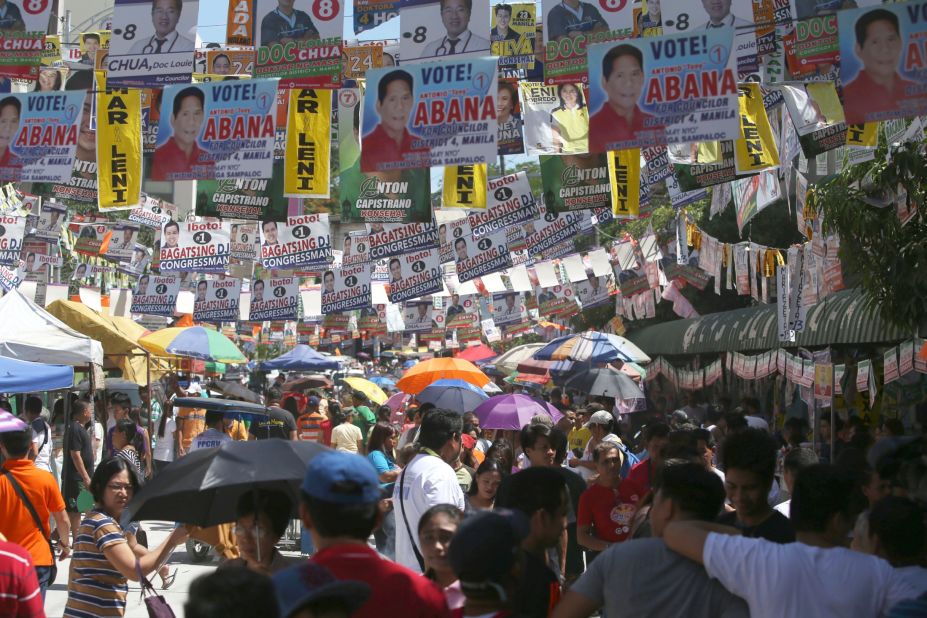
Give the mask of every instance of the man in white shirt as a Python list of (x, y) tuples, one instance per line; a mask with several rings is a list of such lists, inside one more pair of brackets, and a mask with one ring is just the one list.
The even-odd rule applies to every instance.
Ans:
[(129, 54), (136, 55), (148, 55), (166, 53), (193, 52), (195, 48), (194, 41), (178, 33), (176, 29), (180, 18), (183, 6), (182, 0), (153, 0), (151, 12), (152, 20), (152, 33), (149, 37), (142, 36), (130, 49)]
[(51, 472), (50, 462), (53, 441), (51, 427), (41, 416), (43, 408), (42, 400), (35, 396), (27, 396), (24, 403), (24, 414), (26, 421), (30, 424), (33, 434), (33, 445), (30, 455), (37, 468)]
[(919, 593), (887, 561), (843, 548), (856, 516), (853, 504), (854, 483), (836, 468), (825, 464), (818, 464), (801, 470), (797, 475), (791, 506), (791, 521), (796, 533), (797, 543), (777, 544), (764, 539), (735, 536), (731, 528), (703, 522), (672, 522), (664, 529), (664, 540), (669, 548), (705, 566), (706, 573), (748, 603), (752, 618), (791, 616), (881, 616), (900, 601), (916, 597)]
[(207, 429), (194, 438), (190, 447), (189, 452), (195, 451), (200, 449), (217, 447), (226, 442), (231, 441), (231, 437), (224, 432), (222, 427), (224, 415), (221, 411), (207, 410), (205, 416), (205, 421)]
[(426, 45), (422, 57), (427, 58), (477, 52), (489, 52), (490, 46), (489, 40), (473, 33), (469, 29), (472, 6), (472, 0), (440, 0), (441, 19), (446, 31), (445, 35)]
[(396, 530), (396, 561), (416, 572), (423, 572), (417, 535), (419, 519), (431, 507), (440, 504), (452, 504), (464, 511), (464, 498), (456, 474), (450, 463), (455, 461), (459, 455), (461, 447), (462, 419), (461, 415), (451, 410), (435, 409), (429, 411), (423, 418), (418, 437), (421, 450), (406, 467), (395, 484), (393, 498), (397, 521)]

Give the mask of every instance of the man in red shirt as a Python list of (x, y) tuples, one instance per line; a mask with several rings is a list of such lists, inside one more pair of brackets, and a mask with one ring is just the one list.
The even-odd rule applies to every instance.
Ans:
[(628, 485), (621, 483), (620, 474), (622, 463), (622, 453), (613, 442), (602, 442), (593, 450), (593, 460), (596, 464), (598, 475), (596, 483), (589, 487), (580, 497), (577, 519), (577, 538), (580, 545), (595, 552), (602, 552), (613, 544), (624, 540), (629, 536), (633, 516), (636, 509), (636, 501), (628, 493)]
[(443, 592), (431, 581), (398, 564), (380, 557), (367, 543), (370, 534), (383, 518), (378, 506), (382, 494), (376, 471), (366, 458), (352, 453), (329, 451), (312, 458), (306, 472), (301, 493), (300, 515), (304, 528), (308, 530), (317, 549), (310, 561), (327, 568), (339, 579), (361, 581), (370, 585), (372, 592), (369, 599), (353, 616), (360, 618), (379, 618), (383, 616), (415, 616), (423, 618), (450, 616)]
[(662, 133), (664, 126), (657, 124), (657, 119), (641, 110), (638, 104), (644, 85), (643, 55), (640, 50), (630, 44), (622, 44), (613, 48), (604, 56), (602, 64), (602, 87), (607, 96), (607, 100), (597, 112), (590, 117), (589, 151), (594, 153), (661, 142), (656, 133)]
[(662, 462), (662, 450), (668, 439), (670, 428), (664, 423), (655, 423), (643, 428), (644, 443), (649, 456), (632, 467), (625, 481), (630, 495), (635, 494), (641, 498), (651, 490), (653, 477)]
[(39, 586), (29, 553), (18, 545), (5, 541), (0, 534), (0, 615), (18, 618), (44, 618), (45, 614)]
[(210, 169), (215, 163), (208, 158), (209, 154), (198, 146), (197, 142), (204, 119), (205, 95), (201, 89), (191, 86), (180, 91), (174, 98), (170, 122), (173, 132), (172, 137), (155, 151), (151, 173), (151, 179), (156, 180), (189, 179), (208, 178)]
[(373, 130), (363, 136), (361, 144), (361, 171), (366, 172), (380, 171), (383, 164), (404, 161), (406, 154), (418, 152), (426, 153), (428, 149), (414, 149), (413, 144), (414, 136), (408, 131), (407, 127), (414, 102), (413, 92), (414, 82), (411, 74), (406, 71), (397, 69), (380, 78), (377, 88), (378, 99), (375, 108), (381, 120)]

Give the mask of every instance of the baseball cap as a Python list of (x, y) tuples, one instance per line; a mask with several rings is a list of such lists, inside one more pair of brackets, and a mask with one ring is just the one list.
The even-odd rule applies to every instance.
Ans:
[(488, 588), (496, 588), (505, 575), (509, 573), (519, 554), (521, 541), (527, 536), (528, 524), (526, 516), (518, 511), (502, 509), (491, 511), (484, 511), (467, 518), (462, 522), (451, 542), (448, 557), (450, 565), (459, 578), (462, 591), (482, 591)]
[(304, 562), (297, 566), (291, 567), (274, 574), (272, 578), (282, 618), (288, 618), (308, 604), (324, 600), (342, 600), (349, 614), (353, 614), (366, 602), (370, 594), (370, 587), (365, 582), (345, 580), (339, 581), (326, 567), (310, 562)]
[(376, 502), (380, 499), (381, 491), (377, 473), (371, 463), (364, 457), (346, 452), (326, 451), (311, 459), (305, 474), (301, 490), (311, 497), (327, 502), (350, 505), (368, 504)]
[(320, 402), (320, 398), (316, 396), (310, 396), (308, 399), (308, 405), (311, 406), (318, 406)]
[(596, 412), (592, 415), (590, 419), (584, 426), (588, 428), (589, 426), (598, 424), (599, 425), (607, 425), (612, 422), (613, 418), (610, 412), (602, 410)]

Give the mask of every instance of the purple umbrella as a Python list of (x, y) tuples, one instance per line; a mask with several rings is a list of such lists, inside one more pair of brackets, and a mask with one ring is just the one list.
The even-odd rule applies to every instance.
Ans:
[(28, 425), (22, 420), (10, 413), (0, 409), (0, 433), (20, 431), (24, 430)]
[(563, 415), (554, 406), (522, 394), (495, 395), (481, 404), (474, 411), (480, 421), (481, 427), (485, 429), (504, 430), (519, 430), (530, 423), (531, 418), (539, 414), (547, 414), (556, 423)]

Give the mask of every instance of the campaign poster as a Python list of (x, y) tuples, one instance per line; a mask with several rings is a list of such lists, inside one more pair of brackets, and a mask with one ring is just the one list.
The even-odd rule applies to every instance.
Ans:
[(666, 148), (680, 191), (690, 191), (732, 181), (737, 177), (734, 145), (732, 140), (722, 140), (718, 141), (702, 142), (696, 144), (671, 144)]
[(258, 223), (250, 223), (231, 224), (231, 257), (238, 260), (253, 261), (257, 259), (259, 244), (259, 240)]
[(180, 278), (175, 276), (143, 275), (138, 278), (132, 297), (131, 313), (136, 314), (158, 315), (172, 317), (175, 311), (177, 300), (180, 290)]
[(429, 169), (409, 169), (374, 172), (361, 171), (360, 124), (362, 101), (359, 89), (340, 89), (338, 93), (339, 183), (338, 200), (341, 207), (341, 218), (343, 222), (380, 222), (384, 223), (415, 222), (425, 223), (432, 220)]
[(793, 77), (813, 76), (832, 72), (840, 60), (840, 50), (838, 34), (838, 20), (832, 9), (828, 12), (794, 22), (794, 28), (783, 34), (783, 45), (788, 68)]
[(536, 7), (534, 3), (517, 3), (513, 4), (501, 3), (491, 7), (491, 23), (490, 38), (492, 55), (498, 57), (500, 70), (507, 68), (513, 68), (534, 69), (535, 58)]
[(465, 218), (448, 223), (451, 230), (451, 236), (448, 240), (453, 248), (453, 256), (459, 281), (464, 282), (512, 267), (512, 257), (507, 243), (505, 230), (499, 230), (477, 238), (473, 234), (468, 219)]
[(259, 25), (256, 38), (256, 64), (254, 70), (254, 77), (280, 78), (280, 88), (337, 88), (341, 82), (341, 59), (340, 50), (343, 32), (343, 11), (345, 4), (340, 0), (255, 0), (256, 21)]
[(129, 260), (121, 261), (117, 267), (117, 272), (136, 278), (142, 275), (151, 258), (150, 251), (146, 246), (136, 243), (132, 252), (132, 256)]
[[(219, 76), (244, 76), (253, 74), (255, 54), (254, 50), (238, 50), (212, 49), (206, 51), (207, 74)], [(232, 4), (236, 1), (232, 0)]]
[(834, 84), (829, 82), (813, 82), (807, 83), (792, 82), (779, 85), (793, 126), (798, 137), (802, 152), (808, 160), (818, 155), (846, 144), (847, 130), (843, 109), (837, 98)]
[(103, 254), (105, 258), (115, 261), (126, 261), (131, 259), (137, 240), (139, 228), (139, 224), (123, 221), (114, 223), (111, 227), (111, 234), (105, 248)]
[(249, 317), (250, 321), (266, 321), (295, 320), (299, 318), (299, 306), (300, 300), (299, 279), (295, 277), (284, 277), (282, 278), (256, 279), (251, 284), (250, 312)]
[(55, 21), (52, 17), (53, 12), (57, 11), (57, 4), (47, 1), (18, 1), (7, 0), (4, 4), (4, 10), (0, 20), (0, 27), (3, 37), (0, 53), (0, 77), (25, 79), (32, 81), (39, 72), (38, 65), (42, 62), (45, 44), (44, 35), (48, 32), (57, 32)]
[(203, 279), (197, 282), (195, 292), (193, 318), (195, 322), (209, 322), (213, 323), (226, 322), (236, 322), (239, 318), (239, 304), (241, 285), (241, 280), (233, 278), (211, 279)]
[(447, 208), (486, 209), (487, 179), (487, 167), (484, 163), (476, 165), (467, 165), (445, 166), (442, 190), (442, 207)]
[(403, 305), (403, 320), (405, 328), (405, 332), (416, 332), (431, 331), (434, 323), (433, 313), (434, 309), (433, 304), (431, 300), (415, 300), (413, 301), (406, 301)]
[(322, 278), (322, 296), (321, 305), (323, 314), (335, 313), (370, 307), (372, 302), (371, 289), (371, 265), (367, 263), (356, 263), (349, 265), (343, 265), (339, 268), (334, 268), (324, 271)]
[(2, 216), (0, 219), (0, 264), (8, 266), (18, 266), (25, 232), (26, 217)]
[(200, 216), (255, 221), (270, 221), (285, 222), (288, 215), (288, 203), (283, 194), (283, 181), (282, 176), (276, 168), (273, 177), (269, 179), (241, 179), (201, 180), (196, 183), (196, 214)]
[(286, 150), (284, 172), (284, 193), (289, 197), (326, 198), (330, 196), (330, 154), (331, 142), (332, 90), (325, 90), (294, 88), (289, 91), (288, 115), (286, 137)]
[(474, 8), (472, 0), (405, 0), (400, 6), (400, 23), (401, 27), (400, 50), (403, 65), (428, 60), (445, 60), (450, 56), (454, 60), (491, 56), (491, 46), (487, 34), (490, 30), (490, 17), (485, 3), (478, 3)]
[(461, 328), (478, 326), (480, 317), (479, 308), (479, 297), (475, 295), (461, 295), (457, 293), (452, 293), (449, 300), (445, 301), (445, 327), (449, 329), (454, 328)]
[(519, 322), (527, 319), (527, 313), (524, 302), (524, 297), (520, 292), (508, 292), (492, 294), (492, 317), (495, 324), (498, 327)]
[(406, 253), (388, 259), (388, 298), (390, 303), (397, 303), (407, 300), (441, 292), (443, 288), (442, 270), (439, 259), (439, 250), (436, 246), (428, 249)]
[(370, 251), (370, 240), (368, 234), (361, 232), (352, 232), (344, 235), (342, 243), (342, 255), (341, 262), (343, 266), (365, 263), (371, 262)]
[(634, 3), (626, 0), (591, 2), (580, 1), (574, 6), (555, 0), (542, 0), (544, 42), (546, 50), (544, 66), (545, 81), (549, 84), (586, 81), (587, 52), (592, 44), (630, 37), (634, 29)]
[(53, 200), (45, 200), (42, 204), (40, 213), (36, 218), (30, 237), (47, 242), (56, 243), (60, 237), (62, 226), (67, 222), (67, 206)]
[(368, 70), (383, 66), (383, 45), (368, 44), (366, 45), (347, 45), (342, 48), (342, 64), (343, 78), (347, 80), (356, 80), (364, 78)]
[(533, 221), (529, 221), (522, 225), (525, 235), (525, 243), (529, 252), (533, 255), (541, 254), (566, 241), (570, 241), (580, 233), (584, 217), (582, 212), (568, 212), (558, 213), (542, 206), (540, 217)]
[(526, 172), (522, 171), (489, 180), (487, 186), (487, 209), (470, 212), (468, 217), (473, 235), (479, 237), (535, 220), (540, 214)]
[(743, 229), (750, 220), (767, 206), (782, 198), (781, 189), (777, 174), (773, 171), (766, 170), (758, 174), (736, 180), (732, 184), (733, 195), (736, 211), (736, 218), (740, 235), (743, 236)]
[(497, 142), (498, 154), (502, 155), (519, 154), (524, 152), (523, 125), (517, 82), (499, 80), (497, 87), (496, 102), (497, 121), (498, 125)]
[(116, 0), (113, 12), (109, 53), (104, 63), (108, 87), (161, 87), (171, 84), (189, 82), (192, 77), (199, 4), (198, 0)]
[(230, 255), (230, 224), (225, 222), (179, 222), (171, 220), (164, 224), (161, 231), (161, 239), (159, 267), (162, 272), (181, 271), (204, 272), (224, 272), (228, 266)]
[(754, 18), (754, 0), (716, 0), (697, 2), (690, 0), (662, 0), (660, 4), (664, 34), (693, 34), (704, 33), (710, 30), (728, 27), (733, 28), (735, 35), (734, 40), (738, 74), (743, 77), (756, 72), (759, 66), (758, 60), (756, 24), (762, 23)]
[(670, 35), (594, 45), (589, 49), (590, 83), (589, 102), (590, 124), (589, 152), (602, 152), (671, 143), (689, 143), (740, 137), (737, 79), (732, 28), (724, 27), (700, 33)]
[(909, 118), (927, 113), (927, 63), (921, 42), (927, 34), (927, 2), (920, 0), (903, 3), (841, 11), (837, 15), (840, 38), (840, 78), (843, 85), (843, 106), (847, 123), (859, 124), (898, 118)]
[(106, 217), (94, 215), (80, 215), (74, 214), (71, 218), (70, 230), (77, 236), (72, 249), (79, 254), (95, 256), (99, 255), (104, 243), (108, 238), (110, 234)]
[(752, 173), (779, 166), (779, 154), (764, 104), (760, 85), (755, 83), (740, 84), (739, 102), (741, 127), (743, 134), (742, 138), (734, 140), (734, 155), (736, 172), (741, 174)]
[(165, 87), (162, 103), (157, 144), (149, 176), (153, 180), (176, 180), (250, 178), (271, 178), (275, 143), (276, 80), (246, 80)]
[(326, 264), (332, 259), (332, 248), (329, 219), (327, 214), (312, 214), (295, 217), (288, 217), (286, 223), (267, 221), (262, 222), (260, 230), (261, 244), (261, 264), (266, 269), (301, 269)]
[(565, 83), (557, 85), (546, 85), (536, 82), (520, 82), (520, 101), (524, 122), (524, 141), (527, 155), (561, 154), (576, 154), (588, 152), (589, 130), (589, 115), (587, 105), (588, 97), (586, 89), (581, 83)]
[(416, 252), (438, 247), (438, 231), (434, 222), (427, 223), (389, 224), (368, 224), (367, 228), (369, 237), (371, 259), (377, 260), (398, 255), (405, 253)]
[(98, 163), (98, 206), (101, 211), (130, 209), (138, 204), (141, 195), (142, 175), (141, 94), (138, 89), (101, 91), (96, 94), (96, 156)]
[(353, 23), (354, 33), (359, 34), (383, 24), (399, 15), (399, 6), (400, 2), (397, 0), (354, 0), (353, 7), (354, 11)]
[(176, 213), (176, 206), (149, 195), (142, 194), (140, 202), (140, 205), (130, 211), (128, 220), (152, 228), (160, 230), (166, 222), (172, 219)]
[(641, 157), (639, 149), (614, 151), (607, 154), (609, 172), (611, 213), (614, 219), (634, 219), (640, 217), (641, 197)]
[(573, 287), (579, 300), (582, 304), (583, 309), (587, 309), (604, 305), (610, 303), (610, 296), (608, 286), (608, 276), (594, 276), (590, 273), (588, 279), (583, 281), (573, 283)]
[(11, 94), (0, 98), (0, 122), (5, 129), (0, 137), (0, 181), (65, 183), (70, 179), (83, 117), (85, 93), (81, 91), (35, 93)]
[(611, 197), (607, 156), (603, 153), (539, 157), (542, 181), (543, 201), (549, 211), (557, 212), (611, 207)]
[(226, 39), (227, 45), (246, 46), (253, 46), (255, 33), (255, 21), (254, 0), (229, 0), (228, 5)]
[(537, 299), (539, 315), (546, 318), (553, 317), (562, 317), (573, 315), (578, 312), (574, 291), (570, 285), (566, 284), (543, 288), (537, 286), (534, 290)]
[[(497, 92), (496, 61), (493, 57), (473, 60), (453, 61), (377, 69), (368, 72), (363, 109), (360, 166), (364, 172), (419, 168), (435, 166), (488, 163), (497, 157), (497, 139), (496, 98)], [(465, 0), (447, 0), (462, 4)]]

